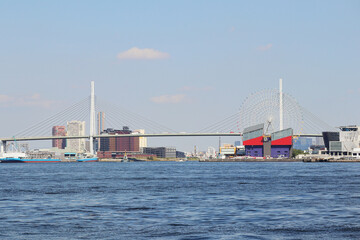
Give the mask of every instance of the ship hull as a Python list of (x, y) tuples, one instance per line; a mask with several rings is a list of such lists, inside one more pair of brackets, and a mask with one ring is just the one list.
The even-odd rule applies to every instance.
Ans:
[(86, 158), (84, 159), (77, 159), (77, 162), (98, 162), (98, 158)]
[(2, 163), (50, 163), (61, 162), (61, 160), (59, 159), (30, 159), (22, 158), (24, 159), (16, 158), (2, 158), (0, 161)]

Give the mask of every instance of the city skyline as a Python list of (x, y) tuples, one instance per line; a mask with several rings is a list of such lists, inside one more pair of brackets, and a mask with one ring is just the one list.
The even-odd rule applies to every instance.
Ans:
[[(5, 118), (1, 136), (12, 136), (30, 124), (38, 122), (88, 95), (90, 81), (96, 81), (96, 95), (108, 101), (117, 102), (128, 109), (179, 132), (193, 132), (237, 112), (248, 95), (261, 89), (276, 88), (278, 79), (284, 78), (284, 91), (293, 96), (301, 105), (333, 126), (359, 124), (360, 113), (356, 111), (360, 96), (358, 63), (360, 54), (360, 31), (358, 27), (360, 5), (359, 1), (305, 1), (299, 2), (277, 1), (224, 1), (171, 2), (163, 1), (148, 2), (144, 1), (128, 2), (109, 1), (105, 4), (99, 2), (71, 1), (24, 1), (12, 2), (0, 2), (0, 23), (4, 38), (0, 39), (2, 48), (0, 72), (2, 88), (0, 95), (0, 109), (4, 115), (12, 115), (11, 119)], [(209, 146), (217, 147), (218, 137), (206, 138), (150, 139), (149, 146), (177, 146), (180, 150), (189, 151), (195, 145), (204, 151)], [(235, 142), (230, 137), (222, 142)]]

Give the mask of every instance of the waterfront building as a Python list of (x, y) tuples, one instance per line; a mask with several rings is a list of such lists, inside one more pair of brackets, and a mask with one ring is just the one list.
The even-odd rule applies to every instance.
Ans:
[(277, 158), (281, 157), (288, 158), (292, 156), (292, 148), (293, 130), (292, 128), (288, 128), (280, 131), (275, 132), (271, 134), (271, 157), (273, 158)]
[(329, 152), (330, 154), (330, 142), (336, 142), (340, 140), (340, 133), (338, 132), (322, 132), (324, 144), (328, 154)]
[(186, 158), (186, 156), (184, 152), (180, 151), (176, 151), (176, 158)]
[[(66, 136), (67, 133), (66, 128), (65, 126), (53, 126), (52, 129), (52, 136)], [(66, 139), (53, 139), (52, 142), (52, 147), (55, 148), (61, 149), (65, 149), (66, 145)]]
[(324, 145), (312, 145), (308, 148), (310, 149), (308, 150), (310, 154), (322, 154), (326, 153), (326, 150)]
[(298, 137), (293, 139), (293, 149), (303, 150), (304, 151), (309, 149), (312, 144), (313, 146), (313, 139), (308, 137)]
[[(67, 122), (67, 135), (70, 136), (85, 136), (85, 121), (79, 121), (73, 120), (75, 121), (71, 121)], [(85, 139), (68, 139), (67, 141), (67, 145), (66, 149), (69, 151), (78, 153), (81, 152), (85, 152), (86, 147), (85, 144)]]
[[(147, 138), (145, 137), (139, 137), (139, 148), (142, 148), (147, 147)], [(138, 129), (136, 130), (135, 130), (131, 133), (134, 134), (145, 134), (145, 129)]]
[(264, 139), (264, 124), (259, 124), (257, 125), (245, 128), (243, 132), (243, 144), (245, 147), (245, 152), (246, 156), (259, 157), (263, 157), (264, 151), (263, 153)]
[(174, 147), (146, 147), (142, 149), (144, 154), (152, 154), (156, 155), (159, 158), (176, 158), (176, 148)]
[(217, 156), (216, 149), (213, 147), (208, 147), (206, 155), (206, 157), (210, 159), (211, 158), (216, 158)]
[[(99, 135), (104, 131), (105, 127), (105, 113), (103, 112), (98, 112), (97, 117), (97, 134)], [(99, 139), (95, 139), (95, 145), (94, 143), (95, 148), (95, 152), (97, 152), (100, 148), (100, 143)]]
[(220, 147), (219, 151), (220, 155), (227, 157), (234, 157), (236, 154), (236, 147), (233, 145), (229, 144), (225, 144), (221, 147)]
[[(139, 142), (139, 137), (104, 137), (100, 139), (100, 151), (107, 152), (105, 151), (122, 152), (138, 152), (140, 151)], [(101, 134), (101, 135), (106, 134), (111, 135), (132, 134), (132, 131), (126, 126), (124, 126), (122, 130), (112, 129), (114, 128), (108, 128), (104, 130)]]
[(253, 157), (263, 157), (270, 158), (268, 157), (277, 158), (288, 158), (292, 156), (293, 129), (290, 128), (275, 132), (270, 135), (264, 135), (264, 124), (260, 124), (243, 129), (243, 143), (245, 147), (245, 155)]
[(360, 126), (352, 125), (348, 126), (343, 126), (339, 127), (340, 132), (323, 132), (323, 137), (324, 143), (330, 155), (334, 156), (349, 157), (353, 157), (360, 158)]
[(99, 135), (104, 131), (105, 127), (105, 113), (103, 112), (98, 112), (97, 117), (97, 134), (99, 134)]
[(237, 146), (236, 149), (236, 156), (245, 156), (246, 155), (245, 152), (245, 146), (241, 145), (243, 146)]

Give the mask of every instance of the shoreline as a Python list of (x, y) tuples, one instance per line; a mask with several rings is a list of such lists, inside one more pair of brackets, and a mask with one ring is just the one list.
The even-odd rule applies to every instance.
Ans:
[(360, 162), (360, 159), (352, 159), (354, 160), (346, 159), (318, 159), (320, 158), (312, 159), (298, 159), (294, 158), (276, 159), (257, 159), (249, 158), (245, 158), (243, 159), (211, 159), (199, 160), (199, 162), (302, 162), (306, 163), (325, 162), (329, 162), (327, 163), (336, 162), (348, 162), (353, 163)]
[[(197, 162), (301, 162), (308, 163), (323, 162), (332, 163), (336, 162), (349, 163), (356, 163), (360, 162), (360, 159), (353, 160), (339, 159), (295, 159), (291, 158), (281, 159), (254, 159), (248, 158), (250, 159), (210, 159), (198, 160)], [(186, 161), (172, 160), (143, 160), (131, 161), (131, 160), (128, 162), (195, 162), (197, 161), (191, 160)], [(100, 159), (99, 162), (122, 162), (121, 160), (113, 159)]]

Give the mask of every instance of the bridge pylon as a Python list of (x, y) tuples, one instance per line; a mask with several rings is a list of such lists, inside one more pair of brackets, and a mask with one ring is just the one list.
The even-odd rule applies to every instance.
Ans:
[(95, 125), (95, 96), (94, 81), (91, 81), (91, 87), (90, 104), (90, 129), (89, 133), (90, 141), (90, 152), (93, 156), (94, 154), (94, 143)]

